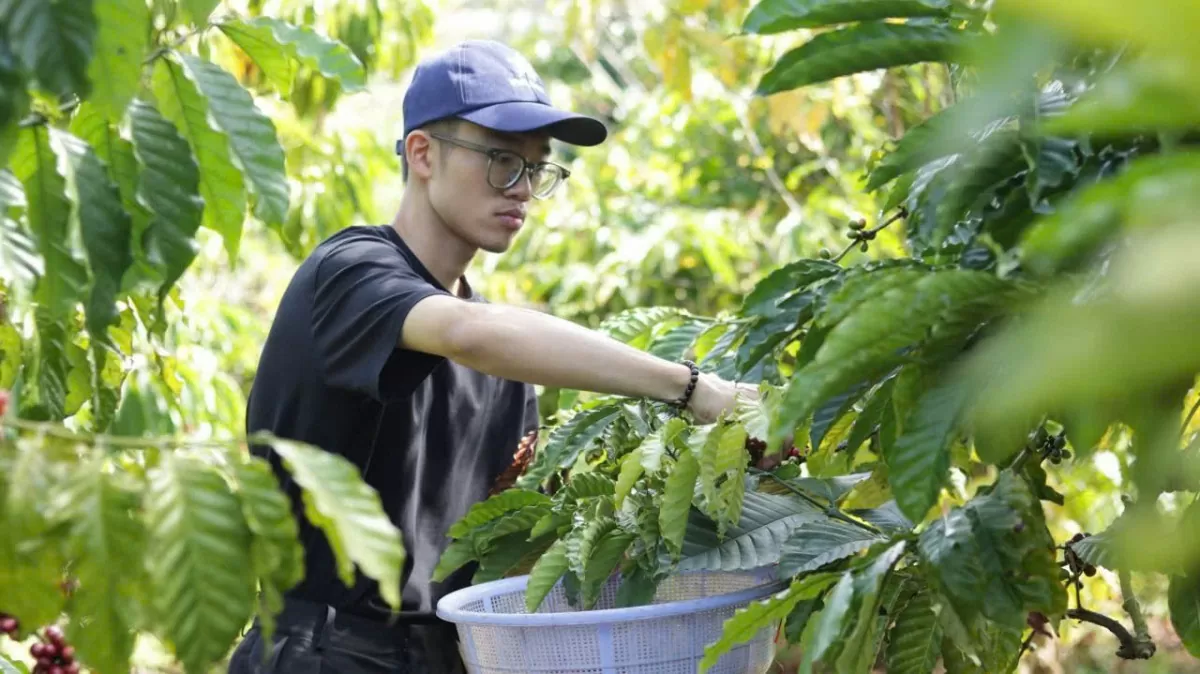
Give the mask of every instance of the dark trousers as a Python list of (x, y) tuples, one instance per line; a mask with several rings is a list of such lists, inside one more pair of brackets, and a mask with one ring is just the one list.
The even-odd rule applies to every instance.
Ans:
[(228, 674), (463, 674), (465, 670), (458, 652), (457, 633), (453, 626), (445, 623), (392, 625), (338, 612), (330, 606), (289, 600), (279, 618), (271, 643), (266, 643), (257, 620), (232, 654)]

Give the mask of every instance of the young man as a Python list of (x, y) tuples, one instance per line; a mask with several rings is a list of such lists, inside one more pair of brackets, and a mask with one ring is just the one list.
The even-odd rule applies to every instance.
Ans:
[(524, 224), (531, 199), (550, 197), (569, 173), (548, 160), (551, 139), (582, 146), (600, 145), (608, 132), (598, 120), (552, 108), (537, 74), (523, 57), (495, 41), (468, 41), (418, 65), (404, 101), (404, 139), (398, 145), (408, 182), (398, 213), (390, 225), (346, 228), (318, 246), (299, 268), (282, 299), (264, 348), (248, 406), (247, 428), (307, 442), (347, 457), (380, 495), (384, 509), (403, 534), (407, 554), (402, 583), (403, 610), (393, 622), (374, 582), (359, 575), (353, 588), (342, 585), (326, 537), (306, 522), (296, 488), (273, 454), (264, 449), (293, 498), (306, 554), (306, 578), (288, 594), (273, 644), (264, 643), (255, 625), (232, 656), (231, 673), (355, 674), (462, 671), (454, 628), (435, 619), (436, 602), (444, 595), (469, 583), (471, 567), (440, 584), (429, 579), (446, 544), (446, 529), (482, 499), (511, 462), (516, 448), (538, 425), (535, 384), (670, 401), (687, 407), (699, 423), (713, 422), (740, 394), (755, 391), (697, 371), (694, 365), (666, 361), (560, 319), (532, 311), (486, 303), (463, 277), (477, 251), (504, 252)]

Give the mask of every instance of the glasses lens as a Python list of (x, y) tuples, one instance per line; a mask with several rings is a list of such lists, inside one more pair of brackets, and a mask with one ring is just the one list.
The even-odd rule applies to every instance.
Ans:
[(552, 165), (544, 165), (534, 170), (531, 177), (532, 193), (538, 198), (544, 198), (550, 196), (557, 188), (562, 181), (563, 177), (562, 171), (558, 166)]
[(492, 159), (489, 171), (489, 182), (495, 189), (507, 189), (516, 183), (519, 178), (524, 167), (524, 163), (521, 157), (515, 153), (503, 152), (497, 152)]

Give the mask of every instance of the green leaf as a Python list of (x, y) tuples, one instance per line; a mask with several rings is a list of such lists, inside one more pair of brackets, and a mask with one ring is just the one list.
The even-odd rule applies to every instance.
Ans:
[(514, 532), (497, 538), (490, 543), (487, 553), (483, 556), (471, 582), (477, 584), (501, 579), (518, 567), (522, 560), (532, 553), (535, 560), (557, 539), (549, 536), (540, 538), (532, 543), (528, 540), (527, 531)]
[(20, 333), (9, 322), (0, 322), (0, 389), (7, 390), (11, 389), (17, 378), (22, 365), (23, 342)]
[(816, 570), (829, 563), (844, 559), (887, 539), (863, 527), (826, 517), (822, 517), (805, 523), (794, 530), (782, 547), (779, 569), (779, 577), (789, 577)]
[[(809, 434), (813, 448), (820, 448), (827, 433), (834, 427), (835, 423), (842, 419), (853, 410), (853, 406), (861, 396), (869, 390), (873, 382), (869, 381), (863, 381), (852, 385), (848, 389), (828, 399), (814, 412)], [(852, 448), (848, 445), (847, 449)]]
[(770, 318), (775, 315), (781, 302), (791, 295), (823, 279), (836, 275), (843, 270), (840, 266), (824, 260), (801, 259), (776, 269), (760, 280), (743, 300), (740, 315), (747, 317), (754, 316)]
[[(1194, 214), (1177, 213), (1117, 252), (1105, 265), (1105, 276), (1083, 301), (1077, 284), (1065, 284), (1025, 311), (1022, 319), (973, 349), (960, 372), (977, 388), (978, 400), (987, 402), (971, 407), (969, 420), (977, 435), (1011, 439), (1003, 445), (1006, 454), (1018, 449), (1031, 424), (1048, 410), (1080, 409), (1085, 406), (1105, 406), (1113, 401), (1148, 396), (1180, 381), (1189, 381), (1200, 367), (1200, 353), (1193, 348), (1193, 338), (1199, 328), (1197, 297), (1178, 291), (1200, 281), (1200, 268), (1186, 255), (1200, 240), (1192, 222)], [(1154, 217), (1185, 206), (1189, 196), (1162, 190), (1153, 202), (1144, 199), (1142, 206), (1150, 212), (1138, 217)], [(993, 461), (1005, 459), (998, 453), (984, 458)], [(1164, 188), (1168, 181), (1155, 182)]]
[(188, 143), (199, 168), (200, 182), (199, 191), (204, 203), (203, 225), (223, 236), (226, 251), (231, 260), (237, 260), (245, 215), (246, 201), (243, 173), (232, 161), (228, 135), (223, 131), (210, 125), (208, 119), (210, 105), (206, 97), (200, 93), (178, 64), (166, 58), (157, 60), (153, 80), (153, 90), (162, 115), (174, 124)]
[(598, 331), (611, 337), (616, 340), (642, 348), (638, 343), (649, 339), (650, 335), (656, 327), (672, 319), (680, 317), (680, 310), (673, 307), (653, 306), (632, 308), (609, 316), (597, 327)]
[(961, 509), (953, 509), (944, 516), (932, 522), (921, 534), (918, 544), (921, 557), (932, 580), (952, 602), (956, 611), (967, 620), (973, 619), (984, 600), (984, 592), (987, 582), (981, 560), (981, 551), (976, 543), (971, 527), (971, 520)]
[(553, 544), (538, 560), (531, 571), (526, 588), (526, 609), (528, 613), (535, 613), (549, 593), (567, 571), (569, 567), (566, 544), (566, 540), (560, 539)]
[(935, 207), (935, 220), (931, 240), (936, 245), (940, 245), (951, 232), (956, 223), (967, 218), (979, 207), (987, 202), (993, 194), (993, 189), (1027, 167), (1016, 131), (1010, 131), (993, 134), (985, 140), (975, 145), (955, 162), (953, 169), (939, 174), (938, 180), (944, 183), (944, 191)]
[(1048, 217), (1041, 220), (1028, 231), (1022, 242), (1027, 264), (1036, 271), (1047, 274), (1079, 261), (1090, 255), (1122, 227), (1132, 228), (1155, 227), (1175, 213), (1184, 218), (1200, 201), (1197, 196), (1200, 185), (1200, 152), (1179, 152), (1135, 159), (1120, 175), (1075, 192)]
[(406, 554), (399, 531), (383, 510), (379, 494), (363, 481), (355, 466), (344, 458), (315, 447), (261, 434), (255, 434), (282, 456), (285, 465), (302, 489), (307, 517), (325, 533), (337, 560), (339, 577), (348, 587), (353, 584), (355, 565), (364, 575), (378, 582), (382, 598), (394, 609), (400, 609), (400, 579)]
[(73, 205), (72, 216), (77, 220), (87, 258), (91, 287), (85, 306), (87, 328), (92, 339), (102, 343), (108, 341), (107, 328), (116, 322), (118, 312), (116, 301), (125, 271), (132, 265), (131, 219), (124, 209), (118, 189), (109, 178), (106, 168), (86, 143), (67, 132), (51, 131), (51, 142), (65, 169), (66, 193)]
[(146, 505), (147, 528), (150, 536), (146, 557), (149, 580), (148, 595), (153, 598), (160, 632), (188, 671), (203, 671), (223, 658), (252, 614), (255, 590), (250, 553), (251, 534), (236, 496), (213, 466), (198, 459), (172, 453), (162, 453), (159, 464), (149, 472)]
[(934, 503), (949, 474), (951, 445), (959, 418), (967, 402), (965, 387), (958, 380), (928, 389), (920, 398), (912, 415), (905, 423), (903, 432), (892, 447), (884, 447), (884, 458), (888, 468), (889, 483), (901, 512), (914, 521), (921, 521)]
[(1170, 577), (1168, 592), (1168, 604), (1172, 626), (1187, 650), (1194, 656), (1200, 657), (1200, 606), (1200, 586), (1195, 577), (1175, 575)]
[(668, 360), (677, 361), (685, 357), (699, 335), (711, 325), (706, 321), (690, 321), (670, 329), (652, 341), (648, 350), (651, 354)]
[[(958, 105), (952, 105), (942, 110), (910, 129), (897, 141), (894, 149), (888, 154), (871, 170), (865, 187), (866, 191), (874, 191), (900, 176), (908, 174), (929, 163), (954, 153), (953, 148), (938, 142), (952, 129), (958, 128), (961, 124), (960, 119), (968, 111)], [(898, 206), (898, 202), (889, 204), (885, 211)], [(907, 195), (907, 189), (901, 190)], [(896, 187), (904, 188), (903, 184)]]
[(1042, 131), (1054, 134), (1072, 134), (1091, 133), (1103, 135), (1150, 133), (1161, 131), (1184, 131), (1200, 126), (1200, 94), (1184, 80), (1186, 72), (1161, 62), (1136, 60), (1117, 67), (1103, 77), (1064, 114), (1043, 123)]
[(806, 501), (796, 498), (750, 491), (746, 493), (740, 521), (726, 530), (723, 539), (718, 533), (716, 522), (699, 512), (689, 518), (681, 548), (681, 558), (677, 567), (680, 571), (703, 570), (737, 571), (759, 568), (777, 563), (782, 553), (783, 544), (797, 527), (824, 516), (820, 510)]
[(661, 534), (671, 550), (677, 555), (681, 549), (688, 522), (688, 517), (700, 468), (699, 462), (693, 452), (685, 450), (680, 453), (679, 458), (666, 479), (659, 517), (659, 525)]
[(603, 535), (591, 550), (585, 562), (582, 578), (582, 590), (584, 606), (589, 609), (594, 606), (604, 585), (623, 558), (626, 550), (636, 537), (632, 534), (616, 529), (612, 529)]
[(347, 91), (359, 91), (365, 87), (366, 73), (363, 65), (349, 48), (310, 29), (268, 16), (260, 16), (247, 20), (223, 22), (217, 25), (222, 31), (252, 58), (275, 88), (285, 96), (290, 93), (302, 65), (321, 73), (325, 77), (336, 81)]
[(135, 607), (132, 598), (144, 584), (142, 564), (146, 550), (144, 524), (136, 515), (141, 506), (141, 485), (134, 484), (124, 472), (108, 470), (104, 458), (100, 456), (78, 464), (63, 495), (61, 516), (69, 522), (68, 547), (73, 560), (72, 575), (79, 583), (69, 602), (70, 626), (66, 636), (76, 648), (81, 660), (98, 671), (128, 671), (135, 640)]
[(888, 379), (877, 388), (865, 405), (862, 412), (856, 419), (847, 441), (847, 448), (852, 451), (859, 447), (869, 439), (871, 435), (882, 422), (886, 410), (891, 404), (892, 391), (895, 384), (895, 377)]
[(537, 486), (559, 469), (569, 468), (576, 460), (581, 452), (591, 445), (621, 414), (620, 406), (607, 405), (580, 412), (563, 424), (552, 431), (545, 447), (536, 453), (533, 460), (525, 472), (516, 482), (518, 488), (529, 488)]
[(454, 538), (464, 538), (478, 528), (493, 521), (502, 516), (529, 506), (549, 505), (551, 500), (548, 496), (534, 491), (514, 488), (501, 492), (473, 505), (465, 516), (451, 526), (446, 535)]
[(615, 492), (615, 483), (610, 477), (596, 473), (579, 473), (569, 477), (567, 485), (555, 495), (554, 500), (559, 503), (569, 503), (589, 498), (614, 496)]
[(802, 46), (787, 52), (762, 78), (755, 92), (760, 95), (769, 95), (861, 72), (927, 62), (944, 62), (952, 60), (963, 42), (963, 33), (939, 26), (926, 26), (877, 22), (867, 23), (819, 34)]
[(901, 611), (888, 635), (887, 670), (890, 674), (927, 674), (933, 671), (941, 654), (942, 627), (934, 610), (931, 591), (924, 590), (917, 593)]
[(852, 573), (843, 573), (835, 586), (825, 599), (825, 605), (818, 617), (811, 634), (811, 642), (804, 644), (803, 657), (799, 672), (811, 673), (813, 663), (820, 661), (842, 632), (845, 619), (849, 613), (854, 593), (854, 579)]
[(111, 120), (120, 122), (127, 106), (137, 92), (140, 82), (143, 62), (148, 44), (150, 17), (149, 8), (144, 0), (105, 0), (94, 4), (98, 26), (95, 45), (95, 52), (88, 69), (88, 76), (93, 88), (89, 101), (96, 105)]
[(801, 28), (818, 28), (836, 24), (904, 17), (939, 17), (947, 15), (950, 5), (949, 0), (764, 0), (755, 5), (744, 21), (742, 28), (743, 33), (758, 34), (774, 34)]
[(906, 360), (906, 351), (918, 347), (923, 339), (932, 338), (943, 341), (977, 325), (984, 318), (1003, 309), (1016, 295), (1018, 287), (989, 273), (957, 269), (925, 273), (907, 283), (898, 283), (902, 275), (895, 273), (882, 276), (884, 289), (869, 299), (856, 304), (852, 312), (830, 329), (813, 360), (798, 371), (789, 383), (785, 397), (772, 426), (772, 441), (776, 442), (815, 410), (820, 403), (856, 382), (881, 376)]
[(642, 462), (643, 447), (639, 446), (638, 448), (624, 456), (621, 460), (619, 475), (615, 485), (614, 504), (618, 509), (633, 489), (638, 479), (642, 476), (644, 469)]
[(724, 622), (720, 640), (706, 646), (704, 656), (700, 663), (700, 671), (705, 672), (717, 665), (721, 657), (737, 645), (751, 640), (764, 629), (768, 629), (787, 616), (799, 602), (817, 598), (829, 588), (838, 578), (838, 574), (815, 574), (792, 582), (787, 589), (763, 600), (755, 601), (737, 610), (734, 615)]
[(19, 220), (10, 218), (7, 213), (10, 206), (25, 208), (26, 202), (22, 186), (8, 169), (0, 169), (0, 276), (10, 280), (13, 285), (24, 289), (23, 292), (28, 292), (43, 273), (43, 262), (38, 253), (35, 238)]
[(749, 459), (745, 446), (747, 437), (746, 428), (735, 421), (723, 420), (717, 424), (699, 429), (691, 436), (689, 443), (696, 454), (700, 466), (699, 481), (700, 509), (717, 522), (719, 533), (723, 535), (726, 528), (739, 520), (743, 501), (745, 469)]
[(198, 255), (199, 246), (194, 239), (202, 220), (205, 204), (199, 195), (201, 188), (200, 168), (191, 154), (187, 140), (178, 134), (177, 129), (148, 103), (139, 99), (130, 106), (130, 113), (134, 153), (141, 170), (137, 186), (137, 200), (153, 215), (145, 234), (145, 245), (149, 261), (162, 271), (163, 279), (158, 292), (160, 308), (170, 290)]
[(61, 0), (54, 2), (43, 0), (9, 0), (0, 7), (0, 26), (7, 27), (7, 38), (14, 51), (28, 69), (33, 71), (41, 87), (58, 96), (66, 97), (73, 94), (88, 99), (92, 86), (87, 74), (95, 40), (96, 26), (92, 0)]
[(0, 674), (29, 674), (28, 669), (23, 663), (14, 663), (4, 655), (0, 653)]
[(256, 105), (249, 92), (245, 90), (231, 74), (216, 64), (188, 54), (181, 54), (180, 59), (184, 71), (203, 96), (207, 98), (209, 113), (215, 125), (227, 134), (231, 151), (245, 178), (247, 187), (254, 198), (254, 215), (267, 225), (278, 229), (283, 225), (288, 213), (290, 197), (284, 154), (273, 123)]
[(252, 536), (250, 551), (254, 572), (260, 584), (258, 613), (268, 640), (275, 627), (275, 617), (283, 607), (283, 594), (303, 579), (305, 568), (304, 551), (298, 539), (298, 525), (291, 509), (291, 502), (281, 490), (279, 483), (269, 464), (262, 459), (240, 452), (231, 463), (236, 493), (245, 519)]
[(864, 569), (855, 573), (854, 601), (857, 605), (857, 618), (853, 623), (853, 629), (840, 647), (841, 653), (836, 663), (838, 671), (853, 672), (865, 672), (873, 669), (879, 651), (878, 644), (884, 624), (880, 617), (885, 581), (891, 573), (892, 569), (904, 554), (907, 544), (904, 540), (893, 544), (881, 553)]
[(57, 161), (50, 142), (49, 130), (45, 127), (35, 126), (24, 130), (11, 158), (11, 168), (15, 177), (22, 183), (27, 201), (27, 214), (29, 225), (44, 263), (44, 273), (37, 283), (36, 299), (40, 306), (54, 316), (63, 317), (73, 310), (75, 302), (82, 298), (87, 282), (86, 270), (70, 249), (70, 203), (66, 197), (66, 184), (57, 167)]
[(184, 17), (188, 19), (198, 26), (203, 25), (208, 22), (209, 16), (216, 7), (222, 0), (180, 0), (181, 9), (184, 11)]
[(450, 575), (468, 563), (478, 558), (476, 547), (472, 539), (460, 539), (452, 542), (439, 557), (439, 561), (432, 573), (432, 581), (440, 583), (447, 579)]
[(902, 513), (893, 499), (875, 508), (852, 511), (852, 514), (874, 526), (886, 534), (891, 535), (912, 530), (915, 524)]

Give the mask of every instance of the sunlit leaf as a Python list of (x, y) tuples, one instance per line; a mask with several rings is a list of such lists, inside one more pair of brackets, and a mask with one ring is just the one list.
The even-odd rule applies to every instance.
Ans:
[(742, 29), (744, 33), (772, 34), (800, 28), (813, 28), (836, 24), (890, 18), (913, 17), (933, 17), (946, 15), (950, 6), (949, 0), (764, 0), (755, 5), (744, 21)]
[(406, 555), (400, 532), (383, 510), (379, 494), (365, 483), (354, 465), (343, 457), (314, 447), (277, 438), (259, 435), (258, 439), (269, 443), (282, 457), (286, 466), (302, 489), (308, 518), (323, 531), (336, 556), (339, 578), (348, 586), (354, 582), (355, 568), (379, 583), (381, 597), (392, 607), (398, 609), (400, 605), (400, 577)]
[(145, 0), (104, 0), (93, 4), (98, 25), (95, 43), (95, 54), (90, 63), (88, 77), (92, 85), (92, 95), (88, 98), (111, 120), (118, 121), (123, 117), (126, 107), (137, 92), (141, 77), (142, 64), (148, 44), (150, 13)]
[(320, 34), (308, 27), (296, 25), (274, 17), (260, 16), (249, 19), (223, 22), (217, 26), (255, 61), (275, 88), (286, 96), (290, 93), (302, 65), (320, 72), (323, 76), (337, 81), (346, 91), (358, 91), (364, 87), (366, 76), (364, 67), (352, 51), (343, 44)]
[(565, 540), (559, 539), (539, 559), (531, 571), (525, 594), (526, 608), (528, 613), (535, 613), (549, 593), (568, 569), (569, 565)]
[(269, 226), (277, 228), (282, 226), (289, 210), (290, 196), (284, 154), (273, 122), (259, 109), (251, 96), (228, 71), (213, 63), (188, 54), (181, 54), (179, 58), (183, 71), (207, 100), (209, 117), (228, 137), (229, 147), (244, 176), (246, 186), (253, 198), (254, 215)]
[(170, 59), (162, 58), (157, 61), (153, 78), (153, 88), (160, 112), (173, 123), (190, 146), (199, 168), (200, 184), (199, 192), (204, 202), (203, 224), (223, 236), (226, 251), (231, 259), (237, 258), (245, 215), (246, 199), (242, 172), (232, 161), (228, 134), (209, 125), (209, 102), (185, 74), (183, 68)]
[(933, 671), (941, 654), (942, 628), (933, 607), (932, 596), (928, 590), (915, 595), (896, 618), (896, 622), (888, 635), (887, 667), (890, 674), (927, 674)]
[(802, 46), (787, 53), (762, 77), (756, 91), (759, 95), (768, 95), (861, 72), (926, 62), (945, 62), (954, 58), (963, 40), (963, 33), (939, 26), (924, 26), (878, 22), (862, 24), (820, 34)]
[(678, 460), (667, 477), (659, 518), (659, 524), (662, 537), (674, 551), (680, 551), (688, 522), (688, 513), (691, 507), (696, 482), (700, 472), (700, 466), (695, 454), (687, 449), (681, 452)]
[(147, 594), (153, 598), (161, 631), (182, 663), (191, 671), (203, 671), (224, 656), (252, 613), (255, 594), (253, 568), (250, 553), (251, 534), (236, 496), (213, 466), (198, 459), (163, 453), (158, 466), (149, 472), (146, 500), (147, 529), (150, 535), (146, 556), (150, 582)]

